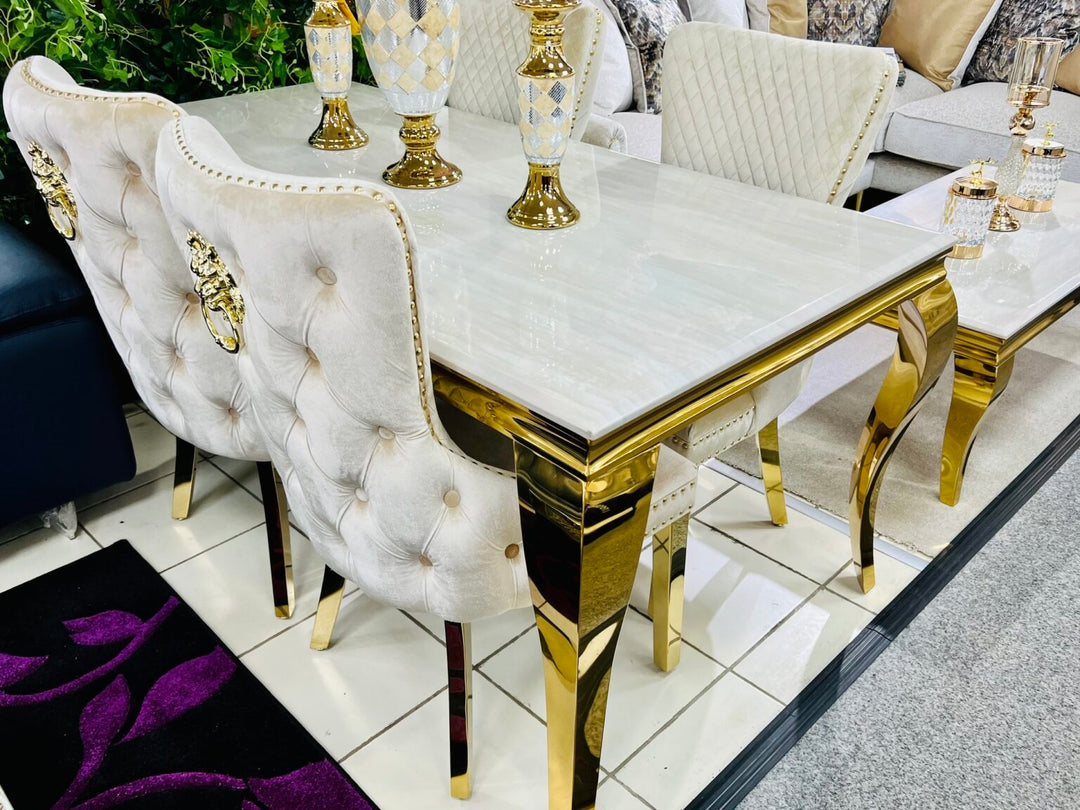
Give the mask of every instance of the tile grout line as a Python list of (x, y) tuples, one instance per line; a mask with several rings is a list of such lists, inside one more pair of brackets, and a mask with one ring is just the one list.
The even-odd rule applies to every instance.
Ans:
[[(699, 518), (693, 518), (710, 530), (715, 532), (738, 545), (751, 551), (760, 556), (816, 585), (824, 584), (789, 565), (774, 558), (734, 536), (727, 531), (719, 528)], [(830, 577), (830, 579), (835, 578), (835, 574)], [(847, 561), (843, 566), (846, 567)]]
[(728, 494), (740, 485), (738, 482), (732, 482), (731, 486), (730, 486), (722, 492), (697, 509), (691, 511), (690, 516), (694, 517), (701, 512), (710, 507), (721, 498)]
[(448, 687), (443, 686), (417, 704), (357, 746), (349, 751), (336, 761), (340, 764), (362, 749), (367, 745), (399, 724), (443, 693), (447, 691)]
[(170, 565), (157, 572), (161, 575), (203, 555), (210, 551), (218, 548), (226, 543), (239, 537), (242, 535), (266, 525), (265, 520), (256, 524), (212, 545), (198, 551), (186, 558)]
[(619, 785), (629, 793), (636, 798), (649, 810), (656, 810), (655, 806), (653, 805), (624, 782), (617, 778), (616, 774), (609, 774), (605, 781), (610, 780)]
[[(262, 499), (261, 494), (256, 494), (237, 478), (215, 463), (213, 459), (204, 459), (205, 462), (210, 464), (219, 472), (258, 501), (262, 505)], [(288, 522), (289, 526), (307, 537), (305, 530), (296, 523), (289, 517)], [(291, 512), (288, 506), (286, 511)]]
[(538, 721), (546, 728), (547, 726), (545, 719), (540, 716), (496, 681), (489, 674), (484, 671), (474, 667), (474, 672), (482, 676), (491, 684)]
[(486, 664), (490, 660), (527, 634), (536, 629), (536, 625), (534, 621), (526, 628), (514, 636), (509, 640), (474, 665), (474, 669)]

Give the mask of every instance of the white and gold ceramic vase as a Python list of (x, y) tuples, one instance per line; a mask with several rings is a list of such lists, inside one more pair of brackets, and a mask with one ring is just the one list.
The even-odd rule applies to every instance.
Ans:
[(579, 221), (580, 213), (563, 191), (560, 178), (560, 168), (570, 137), (576, 93), (576, 79), (573, 68), (565, 60), (562, 50), (565, 16), (579, 5), (579, 0), (514, 0), (515, 5), (530, 15), (530, 52), (517, 71), (521, 137), (529, 172), (524, 191), (506, 213), (510, 222), (524, 228), (546, 230), (568, 227)]
[(322, 113), (319, 125), (309, 138), (309, 144), (316, 148), (328, 150), (343, 150), (357, 148), (368, 143), (368, 137), (353, 119), (349, 110), (347, 97), (350, 88), (353, 68), (353, 37), (359, 26), (344, 0), (316, 0), (313, 10), (304, 26), (306, 44), (313, 81), (322, 98)]
[(358, 0), (363, 19), (362, 36), (369, 65), (392, 110), (404, 119), (399, 135), (406, 149), (403, 158), (383, 171), (383, 179), (390, 185), (402, 188), (438, 188), (456, 183), (462, 178), (460, 169), (443, 158), (435, 148), (440, 132), (434, 121), (437, 112), (445, 105), (453, 77), (460, 38), (460, 8), (457, 0)]

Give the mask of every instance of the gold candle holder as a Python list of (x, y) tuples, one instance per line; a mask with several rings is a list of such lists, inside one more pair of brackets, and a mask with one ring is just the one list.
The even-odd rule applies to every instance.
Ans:
[(580, 219), (580, 212), (569, 200), (562, 189), (559, 170), (570, 136), (576, 92), (574, 69), (565, 61), (562, 51), (565, 15), (579, 5), (579, 0), (513, 0), (517, 7), (530, 14), (531, 51), (517, 71), (519, 91), (520, 128), (523, 147), (530, 169), (524, 191), (506, 214), (510, 222), (523, 228), (547, 230), (569, 227)]
[(352, 39), (357, 23), (343, 0), (316, 0), (314, 8), (304, 26), (309, 62), (314, 83), (322, 98), (323, 105), (320, 123), (307, 141), (313, 147), (326, 150), (344, 150), (358, 148), (368, 143), (368, 136), (354, 121), (349, 110), (347, 97), (351, 82), (353, 62)]
[(1018, 109), (1010, 121), (1011, 140), (1009, 150), (997, 174), (998, 196), (989, 229), (998, 232), (1011, 232), (1020, 229), (1020, 222), (1009, 209), (1008, 201), (1017, 191), (1023, 172), (1023, 146), (1034, 124), (1034, 110), (1049, 105), (1064, 42), (1061, 38), (1025, 37), (1019, 40), (1010, 77), (1007, 101)]
[(391, 109), (403, 118), (399, 136), (406, 147), (404, 157), (383, 172), (383, 181), (392, 186), (409, 189), (433, 189), (455, 184), (461, 180), (461, 169), (444, 159), (435, 148), (441, 131), (435, 124), (436, 113), (445, 105), (455, 70), (455, 62), (460, 40), (460, 8), (458, 0), (358, 0), (363, 16), (362, 32), (365, 50), (377, 83), (386, 96)]
[(1045, 123), (1045, 136), (1043, 140), (1035, 138), (1027, 140), (1024, 145), (1021, 178), (1016, 193), (1009, 198), (1009, 207), (1022, 211), (1032, 213), (1042, 213), (1052, 210), (1054, 197), (1062, 172), (1062, 165), (1067, 153), (1064, 144), (1053, 140), (1054, 130), (1058, 123)]

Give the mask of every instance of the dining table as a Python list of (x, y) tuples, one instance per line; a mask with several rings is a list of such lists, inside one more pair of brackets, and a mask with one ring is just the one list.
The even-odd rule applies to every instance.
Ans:
[[(608, 692), (616, 646), (643, 544), (659, 444), (730, 400), (794, 366), (883, 313), (895, 312), (899, 328), (895, 353), (860, 436), (853, 436), (849, 518), (853, 556), (864, 591), (873, 587), (874, 512), (888, 458), (950, 357), (958, 313), (943, 261), (954, 241), (946, 235), (573, 141), (562, 163), (563, 187), (581, 212), (580, 223), (562, 230), (533, 231), (511, 225), (505, 214), (525, 184), (527, 169), (517, 125), (446, 108), (437, 117), (440, 152), (463, 171), (460, 184), (437, 190), (384, 189), (400, 204), (415, 237), (419, 262), (417, 290), (436, 394), (513, 440), (524, 552), (542, 655), (548, 742), (548, 800), (551, 810), (581, 810), (595, 806)], [(185, 111), (211, 121), (243, 160), (264, 170), (306, 177), (321, 185), (334, 178), (380, 181), (382, 170), (400, 157), (399, 120), (377, 89), (354, 83), (348, 99), (354, 118), (371, 138), (364, 148), (335, 152), (313, 149), (306, 140), (320, 117), (320, 96), (311, 84), (190, 102)]]

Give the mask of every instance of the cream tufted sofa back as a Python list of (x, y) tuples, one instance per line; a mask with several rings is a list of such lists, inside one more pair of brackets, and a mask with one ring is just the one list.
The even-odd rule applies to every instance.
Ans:
[(415, 274), (416, 250), (404, 212), (388, 192), (372, 184), (272, 175), (244, 164), (207, 121), (192, 117), (179, 119), (162, 133), (157, 156), (157, 176), (163, 204), (179, 245), (194, 231), (213, 246), (233, 277), (245, 304), (244, 338), (238, 355), (241, 374), (251, 388), (257, 416), (289, 498), (317, 550), (332, 567), (374, 597), (400, 608), (430, 612), (452, 621), (466, 621), (529, 604), (514, 477), (480, 465), (461, 453), (446, 435), (434, 408), (428, 359), (424, 349)]
[(801, 197), (842, 206), (866, 161), (886, 113), (896, 82), (897, 60), (877, 50), (847, 45), (807, 41), (709, 23), (691, 23), (677, 27), (665, 43), (663, 85), (664, 107), (661, 148), (662, 161)]
[(183, 116), (179, 108), (158, 96), (108, 93), (82, 88), (59, 66), (44, 57), (32, 57), (14, 65), (4, 85), (3, 103), (14, 141), (30, 165), (30, 144), (37, 144), (54, 161), (69, 183), (78, 214), (71, 248), (91, 290), (98, 310), (143, 402), (170, 432), (201, 449), (235, 458), (265, 460), (267, 456), (233, 357), (218, 349), (206, 330), (190, 273), (168, 230), (156, 191), (154, 158), (158, 134), (164, 125)]
[[(447, 104), (451, 107), (516, 125), (520, 119), (516, 70), (529, 52), (529, 17), (509, 0), (460, 0), (462, 19), (460, 48)], [(603, 55), (603, 14), (593, 6), (584, 3), (565, 17), (564, 58), (575, 70), (578, 97), (575, 106), (575, 119), (572, 137), (581, 140), (589, 117)]]

